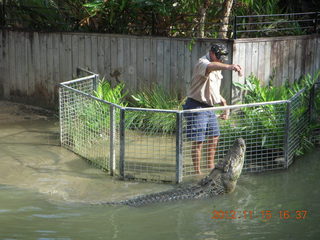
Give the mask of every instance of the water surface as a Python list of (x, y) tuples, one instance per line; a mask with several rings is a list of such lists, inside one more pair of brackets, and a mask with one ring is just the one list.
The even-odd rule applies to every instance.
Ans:
[[(319, 239), (320, 204), (319, 175), (320, 168), (319, 149), (297, 160), (288, 170), (258, 174), (242, 175), (234, 193), (208, 200), (186, 201), (154, 205), (140, 208), (100, 205), (94, 203), (112, 200), (117, 200), (141, 194), (168, 189), (174, 186), (148, 183), (123, 182), (110, 177), (104, 172), (93, 167), (78, 156), (59, 146), (58, 122), (54, 119), (39, 119), (35, 120), (2, 123), (0, 129), (0, 239), (149, 239), (267, 239)], [(289, 215), (280, 215), (280, 211), (288, 211), (291, 218), (285, 219)], [(228, 215), (223, 217), (220, 213), (228, 211)], [(230, 212), (235, 214), (234, 219)]]

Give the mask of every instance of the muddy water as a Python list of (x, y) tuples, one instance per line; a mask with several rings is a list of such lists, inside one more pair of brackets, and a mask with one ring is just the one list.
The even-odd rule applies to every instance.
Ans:
[(142, 208), (116, 207), (92, 204), (97, 202), (121, 199), (140, 194), (172, 188), (173, 186), (147, 183), (122, 182), (111, 178), (105, 173), (93, 167), (84, 160), (59, 146), (58, 123), (56, 119), (46, 118), (29, 118), (12, 122), (2, 121), (0, 112), (0, 239), (196, 239), (318, 239), (320, 232), (319, 226), (320, 214), (320, 174), (319, 150), (313, 152), (295, 162), (288, 170), (256, 175), (242, 175), (235, 192), (231, 194), (220, 196), (213, 200), (189, 201), (150, 206)]

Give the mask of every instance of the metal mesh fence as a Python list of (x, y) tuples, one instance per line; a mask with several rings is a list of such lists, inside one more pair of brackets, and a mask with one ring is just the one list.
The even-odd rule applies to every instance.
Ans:
[[(313, 95), (303, 89), (289, 100), (201, 109), (183, 110), (164, 110), (123, 107), (101, 100), (94, 96), (97, 79), (97, 75), (91, 75), (60, 84), (60, 113), (61, 145), (71, 150), (111, 173), (127, 179), (137, 179), (167, 182), (181, 182), (185, 177), (198, 175), (197, 169), (204, 173), (209, 171), (212, 166), (212, 156), (216, 165), (222, 159), (237, 137), (245, 138), (247, 149), (243, 172), (260, 172), (287, 168), (293, 161), (294, 155), (299, 152), (307, 134), (311, 114), (315, 119), (319, 118), (319, 101), (315, 101), (320, 95), (319, 85), (315, 86)], [(229, 120), (223, 120), (218, 117), (226, 110), (230, 110), (231, 114)], [(206, 121), (216, 115), (217, 123)], [(201, 146), (201, 151), (196, 152), (199, 141)]]
[[(198, 159), (196, 153), (197, 138), (204, 134), (204, 138), (200, 163), (200, 167), (202, 172), (210, 171), (211, 158), (214, 154), (214, 160), (217, 164), (219, 160), (221, 160), (232, 145), (235, 139), (241, 137), (245, 139), (247, 147), (246, 158), (243, 171), (252, 172), (258, 172), (283, 168), (284, 154), (285, 130), (286, 126), (285, 121), (287, 101), (282, 101), (266, 104), (260, 104), (246, 105), (230, 106), (226, 108), (213, 108), (209, 111), (205, 109), (197, 110), (190, 110), (185, 113), (186, 117), (184, 123), (183, 146), (184, 168), (184, 176), (197, 174), (194, 167)], [(222, 120), (218, 118), (218, 125), (220, 129), (220, 135), (217, 142), (216, 152), (212, 153), (215, 147), (216, 129), (208, 127), (201, 133), (201, 122), (197, 121), (197, 116), (212, 112), (218, 116), (223, 110), (231, 110), (230, 118), (227, 120)], [(194, 128), (197, 132), (192, 132)]]
[(318, 146), (320, 146), (320, 82), (317, 82), (313, 87), (311, 90), (311, 95), (310, 93), (311, 98), (309, 99), (311, 99), (310, 104), (311, 102), (310, 109), (311, 129), (312, 133), (311, 135), (312, 137), (312, 142)]
[(62, 84), (60, 90), (60, 119), (61, 141), (61, 145), (71, 150), (89, 160), (100, 167), (112, 171), (114, 166), (116, 147), (117, 138), (115, 132), (117, 131), (112, 131), (116, 121), (114, 115), (116, 115), (116, 111), (114, 106), (103, 101), (92, 97), (95, 88), (97, 77), (94, 75), (78, 79)]
[(300, 151), (304, 140), (306, 140), (308, 127), (310, 122), (309, 111), (309, 103), (308, 99), (309, 95), (305, 89), (303, 89), (293, 96), (290, 100), (288, 107), (288, 118), (287, 116), (288, 123), (287, 136), (288, 134), (287, 153), (287, 161), (289, 166), (293, 161), (294, 155)]
[[(159, 181), (175, 181), (176, 175), (176, 138), (173, 131), (176, 126), (176, 113), (168, 111), (139, 109), (127, 108), (123, 114), (123, 134), (121, 134), (121, 139), (123, 143), (123, 147), (122, 151), (124, 155), (123, 162), (120, 163), (121, 169), (121, 174), (126, 178), (134, 178)], [(167, 129), (161, 127), (166, 125)]]

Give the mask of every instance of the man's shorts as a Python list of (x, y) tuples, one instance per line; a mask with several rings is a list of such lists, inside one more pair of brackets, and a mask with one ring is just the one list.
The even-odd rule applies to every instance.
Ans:
[[(192, 141), (202, 142), (206, 140), (206, 137), (213, 136), (220, 136), (220, 131), (218, 122), (214, 111), (210, 110), (210, 111), (197, 112), (191, 113), (185, 113), (184, 116), (186, 120), (187, 125), (186, 130), (186, 135), (189, 140)], [(184, 110), (191, 109), (207, 108), (211, 106), (202, 103), (197, 101), (189, 97), (183, 107)]]

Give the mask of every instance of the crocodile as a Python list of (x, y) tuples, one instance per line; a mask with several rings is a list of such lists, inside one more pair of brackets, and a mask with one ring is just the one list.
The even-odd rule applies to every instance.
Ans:
[(196, 183), (166, 191), (143, 195), (129, 199), (116, 202), (108, 202), (105, 204), (120, 205), (125, 205), (137, 207), (160, 202), (165, 202), (188, 199), (199, 199), (210, 198), (220, 194), (229, 193), (235, 190), (237, 181), (240, 176), (243, 167), (245, 151), (246, 147), (245, 142), (242, 138), (237, 138), (225, 156), (207, 176)]

